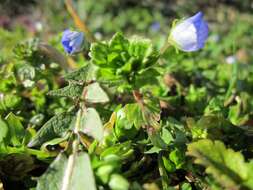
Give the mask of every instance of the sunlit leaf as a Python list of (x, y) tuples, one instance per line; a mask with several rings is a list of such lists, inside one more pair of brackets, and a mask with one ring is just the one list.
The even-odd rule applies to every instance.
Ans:
[(48, 168), (46, 172), (39, 178), (38, 183), (36, 189), (39, 190), (43, 190), (47, 189), (54, 190), (66, 190), (70, 189), (81, 190), (96, 190), (95, 182), (91, 166), (89, 157), (86, 153), (82, 152), (83, 153), (76, 153), (74, 156), (73, 154), (68, 157), (63, 153), (59, 154), (52, 164)]
[(75, 117), (72, 113), (68, 113), (66, 112), (53, 116), (50, 120), (45, 123), (28, 144), (29, 147), (39, 146), (43, 144), (45, 142), (54, 139), (52, 138), (62, 137), (69, 129), (70, 131), (73, 126), (72, 125), (72, 121), (74, 121)]
[(248, 182), (253, 180), (251, 173), (251, 168), (249, 163), (245, 162), (243, 155), (239, 152), (235, 152), (235, 151), (231, 149), (227, 149), (224, 144), (220, 141), (213, 141), (206, 139), (205, 140), (201, 140), (192, 143), (188, 145), (188, 154), (196, 158), (194, 163), (202, 165), (206, 168), (206, 172), (210, 174), (223, 186), (227, 189), (231, 189), (233, 188), (237, 189), (241, 186), (243, 188), (253, 188), (253, 183)]

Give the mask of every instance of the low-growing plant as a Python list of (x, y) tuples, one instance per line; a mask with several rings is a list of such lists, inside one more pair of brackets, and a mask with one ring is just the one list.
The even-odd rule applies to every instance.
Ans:
[[(138, 36), (127, 37), (121, 32), (116, 33), (110, 40), (98, 41), (85, 28), (79, 27), (85, 32), (68, 30), (62, 33), (62, 44), (68, 59), (53, 47), (35, 39), (18, 44), (15, 48), (12, 62), (5, 63), (6, 57), (1, 61), (0, 104), (0, 175), (4, 185), (10, 183), (24, 181), (22, 189), (55, 190), (85, 189), (89, 190), (102, 189), (122, 190), (183, 189), (253, 189), (251, 132), (252, 102), (251, 98), (252, 69), (236, 60), (233, 64), (220, 66), (204, 57), (211, 53), (208, 48), (199, 53), (190, 53), (204, 48), (208, 35), (208, 24), (203, 18), (203, 14), (200, 12), (192, 17), (175, 22), (164, 45), (159, 51), (151, 40)], [(70, 73), (68, 66), (81, 54), (86, 58), (77, 58), (83, 65)], [(232, 78), (228, 75), (232, 72)]]

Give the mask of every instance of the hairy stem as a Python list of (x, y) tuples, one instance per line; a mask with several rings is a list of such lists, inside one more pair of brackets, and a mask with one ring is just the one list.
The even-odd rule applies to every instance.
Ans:
[[(63, 182), (63, 184), (61, 190), (68, 190), (70, 189), (70, 185), (73, 172), (74, 168), (74, 163), (76, 159), (77, 153), (78, 152), (79, 138), (77, 138), (73, 141), (72, 148), (73, 150), (71, 155), (69, 156), (66, 171), (64, 175)], [(80, 125), (81, 123), (82, 111), (83, 113), (82, 109), (79, 109), (77, 113), (77, 116), (74, 129), (74, 135), (75, 133), (77, 137), (78, 135), (78, 131), (79, 131), (81, 126)]]

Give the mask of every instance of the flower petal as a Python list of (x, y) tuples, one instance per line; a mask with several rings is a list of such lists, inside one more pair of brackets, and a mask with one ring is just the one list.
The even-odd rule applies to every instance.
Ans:
[(205, 42), (208, 36), (208, 27), (207, 23), (203, 20), (203, 12), (199, 12), (193, 16), (189, 18), (184, 20), (174, 27), (171, 32), (170, 37), (169, 37), (176, 46), (180, 49), (187, 52), (196, 51), (204, 47)]

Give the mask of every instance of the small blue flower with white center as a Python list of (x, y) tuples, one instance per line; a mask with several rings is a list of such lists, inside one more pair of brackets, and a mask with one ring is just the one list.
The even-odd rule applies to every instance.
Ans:
[(196, 51), (204, 47), (206, 41), (208, 36), (208, 26), (207, 22), (203, 19), (203, 14), (202, 12), (198, 12), (198, 13), (191, 17), (182, 21), (172, 28), (169, 38), (169, 42), (179, 49), (186, 52), (191, 52)]
[(81, 51), (83, 42), (84, 42), (84, 34), (82, 32), (72, 31), (68, 29), (63, 32), (63, 33), (61, 41), (64, 48), (65, 52), (71, 55), (73, 54)]

